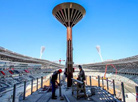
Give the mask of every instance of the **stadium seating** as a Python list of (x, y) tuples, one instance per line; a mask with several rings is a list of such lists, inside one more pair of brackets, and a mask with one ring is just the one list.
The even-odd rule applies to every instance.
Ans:
[(41, 76), (45, 76), (48, 74), (43, 72), (48, 72), (53, 70), (51, 69), (45, 69), (35, 68), (29, 69), (25, 68), (27, 69), (21, 69), (7, 70), (1, 70), (0, 75), (0, 92), (1, 92), (9, 88), (13, 87), (14, 84), (19, 84), (24, 82), (25, 81), (29, 81), (33, 79), (34, 81), (36, 78), (40, 78)]

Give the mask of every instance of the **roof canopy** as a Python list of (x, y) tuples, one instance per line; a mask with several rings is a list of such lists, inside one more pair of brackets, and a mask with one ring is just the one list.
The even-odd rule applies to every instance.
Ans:
[(62, 3), (58, 5), (54, 8), (52, 12), (53, 14), (57, 19), (59, 21), (66, 27), (72, 27), (82, 19), (86, 12), (84, 8), (80, 5), (75, 3), (67, 2), (69, 3)]

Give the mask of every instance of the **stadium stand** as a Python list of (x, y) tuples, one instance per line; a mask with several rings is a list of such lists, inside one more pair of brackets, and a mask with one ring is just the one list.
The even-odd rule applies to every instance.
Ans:
[(24, 82), (22, 81), (28, 81), (33, 79), (40, 78), (42, 76), (46, 76), (47, 74), (47, 72), (51, 72), (55, 69), (59, 68), (63, 68), (64, 66), (60, 64), (46, 60), (42, 59), (34, 58), (19, 54), (6, 49), (2, 47), (0, 47), (0, 92), (1, 92), (10, 88), (13, 87), (14, 84), (20, 84)]
[[(93, 72), (95, 72), (95, 75), (98, 75), (100, 72), (102, 77), (103, 76), (105, 72), (106, 65), (108, 65), (107, 68), (107, 73), (111, 75), (110, 78), (113, 79), (119, 80), (125, 82), (130, 83), (134, 82), (132, 83), (138, 84), (138, 55), (130, 57), (117, 60), (108, 61), (96, 63), (87, 64), (83, 64), (83, 68), (84, 66), (85, 70), (89, 70)], [(116, 72), (116, 70), (110, 65), (114, 65), (117, 70), (117, 75), (115, 74)], [(96, 74), (97, 71), (98, 74)]]
[[(8, 50), (2, 47), (0, 47), (0, 92), (12, 87), (13, 87), (14, 83), (19, 84), (26, 80), (27, 81), (38, 78), (39, 77), (48, 75), (47, 74), (47, 72), (51, 72), (56, 69), (63, 68), (65, 66), (57, 63), (42, 59), (34, 58), (22, 55)], [(105, 68), (107, 64), (107, 70), (108, 78), (133, 84), (138, 85), (138, 55), (136, 56), (134, 56), (126, 58), (116, 60), (108, 61), (101, 62), (97, 63), (84, 64), (82, 65), (84, 70), (89, 73), (89, 72), (93, 72), (93, 76), (99, 76), (97, 75), (103, 76), (105, 72)], [(115, 75), (116, 71), (112, 66), (110, 66), (111, 64), (114, 65), (117, 70), (117, 76), (116, 73)], [(75, 71), (79, 71), (79, 69), (77, 68), (75, 68)], [(76, 65), (73, 66), (76, 67), (78, 66)]]

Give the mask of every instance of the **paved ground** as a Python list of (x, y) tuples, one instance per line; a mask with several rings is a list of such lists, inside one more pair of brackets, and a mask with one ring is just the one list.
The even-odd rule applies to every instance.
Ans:
[[(96, 91), (95, 95), (92, 96), (88, 98), (83, 97), (78, 99), (77, 99), (73, 96), (72, 95), (72, 90), (71, 88), (67, 89), (66, 87), (62, 86), (61, 88), (62, 96), (64, 96), (65, 95), (68, 99), (70, 102), (121, 102), (116, 100), (115, 99), (111, 94), (110, 94), (104, 90), (99, 87), (95, 86), (96, 87), (92, 87), (96, 90), (95, 93)], [(66, 102), (65, 97), (64, 100), (60, 100), (59, 93), (59, 87), (56, 91), (56, 95), (59, 97), (55, 100), (51, 99), (51, 92), (47, 92), (49, 93), (45, 92), (47, 91), (43, 92), (40, 90), (34, 93), (28, 97), (27, 96), (26, 100), (22, 101), (19, 102)], [(87, 87), (86, 90), (90, 89), (90, 87)]]

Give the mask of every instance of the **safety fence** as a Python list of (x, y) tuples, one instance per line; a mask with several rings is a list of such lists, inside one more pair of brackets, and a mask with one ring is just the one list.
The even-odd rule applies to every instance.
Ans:
[(122, 101), (123, 102), (138, 102), (138, 86), (134, 86), (130, 87), (130, 85), (125, 84), (127, 83), (121, 82), (115, 82), (115, 80), (110, 80), (112, 79), (104, 78), (99, 76), (95, 77), (97, 76), (86, 76), (86, 87), (87, 85), (90, 86), (96, 86), (100, 87), (105, 90), (107, 91), (115, 97)]
[[(18, 102), (16, 101), (20, 99), (21, 100), (25, 100), (27, 96), (31, 95), (35, 92), (39, 90), (37, 89), (43, 88), (45, 86), (50, 86), (50, 75), (49, 77), (43, 76), (39, 77), (41, 78), (32, 79), (31, 81), (24, 81), (23, 85), (21, 86), (23, 87), (18, 88), (17, 89), (18, 85), (14, 84), (12, 98), (12, 102)], [(19, 93), (22, 93), (18, 96), (17, 94), (19, 94), (18, 90), (23, 90)]]
[[(102, 88), (107, 91), (115, 97), (122, 101), (123, 102), (138, 102), (138, 86), (132, 87), (131, 87), (125, 83), (121, 82), (115, 82), (115, 80), (111, 80), (107, 78), (104, 78), (99, 76), (95, 77), (97, 76), (86, 76), (86, 86), (97, 86)], [(20, 89), (22, 89), (22, 95), (21, 99), (24, 100), (27, 96), (31, 95), (40, 88), (43, 88), (45, 86), (50, 86), (50, 76), (48, 77), (44, 76), (46, 77), (42, 77), (34, 79), (33, 79), (30, 81), (24, 81), (24, 83), (22, 83), (22, 87)], [(15, 84), (13, 88), (12, 101), (12, 102), (16, 102), (17, 94), (17, 90), (20, 88), (18, 87), (20, 86)], [(78, 76), (74, 76), (74, 79), (78, 78), (76, 77)], [(59, 77), (58, 79), (60, 79)], [(19, 100), (19, 97), (18, 98)]]

